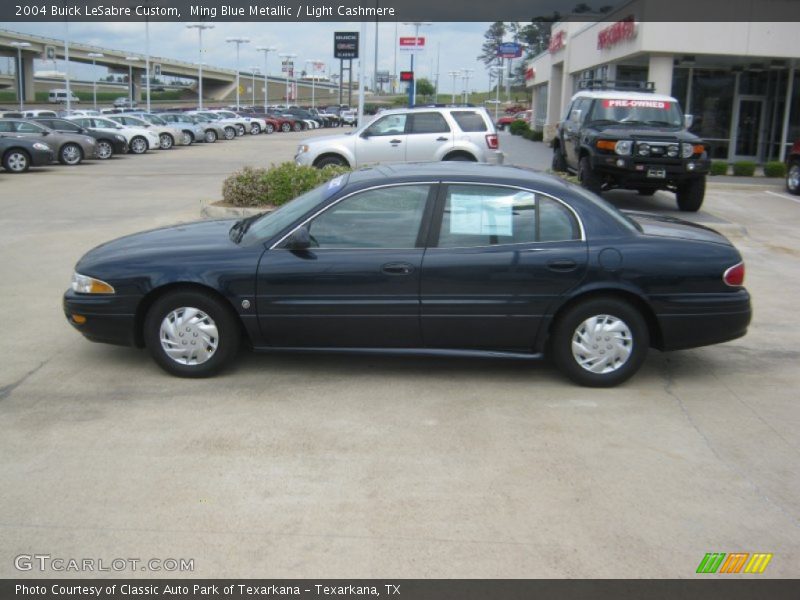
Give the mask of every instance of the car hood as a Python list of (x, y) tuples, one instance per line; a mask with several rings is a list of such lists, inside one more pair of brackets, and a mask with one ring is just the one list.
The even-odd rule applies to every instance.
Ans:
[(723, 235), (709, 227), (674, 217), (660, 214), (646, 212), (623, 210), (624, 214), (634, 220), (641, 228), (644, 234), (656, 236), (717, 243), (727, 245), (731, 245), (730, 241)]
[(597, 126), (596, 129), (601, 132), (604, 137), (608, 136), (618, 139), (648, 140), (671, 141), (678, 141), (695, 142), (700, 140), (699, 137), (685, 130), (668, 127), (645, 127), (619, 126), (615, 124), (611, 124), (604, 126)]
[(310, 145), (317, 144), (331, 145), (340, 144), (351, 144), (355, 138), (354, 134), (350, 133), (348, 134), (332, 135), (307, 138), (300, 143)]
[(189, 254), (200, 253), (209, 256), (241, 248), (230, 239), (229, 232), (236, 219), (223, 220), (203, 221), (183, 224), (136, 233), (104, 243), (87, 252), (80, 260), (76, 268), (77, 272), (92, 274), (94, 269), (103, 265), (119, 263), (134, 264), (131, 259), (137, 257), (158, 256), (160, 261), (166, 261)]

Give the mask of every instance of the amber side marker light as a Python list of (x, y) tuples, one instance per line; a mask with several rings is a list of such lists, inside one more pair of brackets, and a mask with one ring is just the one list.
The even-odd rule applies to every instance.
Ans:
[(87, 320), (85, 316), (73, 314), (71, 317), (72, 321), (77, 324), (85, 324)]
[(616, 145), (616, 141), (606, 140), (599, 140), (595, 143), (597, 148), (603, 150), (615, 151)]

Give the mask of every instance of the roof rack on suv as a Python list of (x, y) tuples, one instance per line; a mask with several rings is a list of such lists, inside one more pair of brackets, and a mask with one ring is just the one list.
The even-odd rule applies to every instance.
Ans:
[(587, 79), (579, 81), (578, 87), (582, 90), (600, 91), (607, 90), (621, 90), (632, 91), (655, 92), (655, 83), (650, 81), (646, 82), (639, 81), (635, 81), (591, 79)]

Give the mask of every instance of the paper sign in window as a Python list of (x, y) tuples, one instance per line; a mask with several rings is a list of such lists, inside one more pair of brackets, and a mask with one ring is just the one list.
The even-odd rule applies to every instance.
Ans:
[(453, 193), (450, 197), (450, 234), (460, 234), (492, 236), (513, 236), (513, 208), (511, 198), (503, 197), (486, 197)]

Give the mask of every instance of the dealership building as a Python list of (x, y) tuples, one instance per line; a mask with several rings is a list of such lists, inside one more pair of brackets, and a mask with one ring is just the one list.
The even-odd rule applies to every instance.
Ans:
[(800, 30), (796, 22), (662, 22), (648, 19), (648, 4), (654, 0), (634, 0), (617, 8), (600, 22), (566, 20), (552, 24), (549, 48), (526, 64), (526, 83), (532, 92), (532, 104), (535, 127), (544, 131), (546, 141), (552, 138), (572, 95), (579, 90), (582, 80), (603, 80), (653, 82), (656, 92), (675, 96), (686, 113), (694, 116), (692, 130), (709, 143), (712, 159), (765, 161), (782, 159), (787, 149), (800, 135)]

